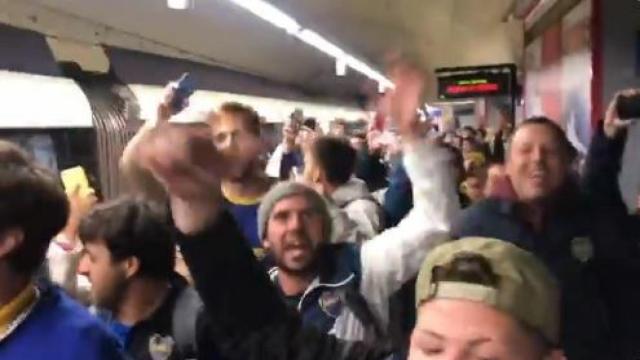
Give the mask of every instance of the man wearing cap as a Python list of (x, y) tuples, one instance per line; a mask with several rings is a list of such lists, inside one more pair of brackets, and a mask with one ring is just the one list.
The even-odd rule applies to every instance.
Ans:
[[(445, 155), (425, 144), (422, 149), (409, 151), (406, 158), (409, 173), (415, 181), (416, 199), (414, 210), (399, 226), (375, 237), (367, 242), (360, 248), (344, 244), (329, 245), (332, 223), (324, 199), (315, 191), (303, 185), (295, 183), (282, 183), (277, 185), (264, 197), (259, 210), (259, 228), (264, 248), (273, 258), (277, 266), (270, 271), (271, 280), (277, 285), (288, 304), (300, 311), (306, 324), (312, 325), (324, 332), (334, 334), (339, 338), (350, 340), (372, 340), (385, 336), (385, 330), (388, 324), (388, 297), (406, 281), (416, 274), (421, 260), (428, 250), (445, 239), (449, 222), (456, 210), (455, 194), (447, 175)], [(439, 174), (428, 177), (428, 173)]]
[(416, 286), (418, 318), (411, 340), (409, 359), (517, 359), (522, 360), (565, 359), (559, 348), (560, 326), (560, 298), (559, 289), (554, 278), (544, 265), (533, 255), (509, 243), (489, 238), (466, 238), (439, 246), (429, 254), (422, 267)]
[[(552, 275), (535, 256), (511, 244), (498, 240), (483, 238), (467, 238), (437, 246), (422, 264), (416, 287), (418, 318), (411, 340), (409, 360), (433, 359), (458, 360), (494, 359), (499, 360), (556, 360), (565, 359), (559, 345), (560, 320), (559, 311), (559, 289)], [(180, 229), (178, 239), (216, 331), (213, 339), (229, 357), (248, 359), (299, 360), (386, 360), (393, 351), (381, 342), (370, 344), (336, 339), (334, 334), (323, 334), (314, 327), (306, 326), (299, 315), (288, 310), (278, 290), (270, 283), (227, 213), (219, 213), (206, 221), (188, 222), (174, 211), (174, 218)]]
[[(414, 96), (415, 104), (410, 101), (402, 104), (413, 108), (396, 117), (398, 127), (404, 138), (407, 171), (414, 185), (414, 208), (398, 226), (388, 230), (365, 243), (361, 248), (345, 244), (328, 245), (331, 228), (331, 222), (324, 199), (316, 192), (301, 184), (286, 182), (275, 186), (263, 197), (258, 213), (258, 227), (264, 248), (273, 256), (276, 266), (269, 274), (287, 304), (301, 311), (304, 322), (341, 339), (373, 341), (387, 335), (389, 297), (407, 281), (416, 275), (424, 257), (429, 250), (448, 238), (449, 225), (459, 208), (449, 165), (448, 153), (415, 136), (415, 111), (420, 96)], [(232, 236), (235, 225), (225, 217), (219, 203), (220, 195), (215, 193), (215, 182), (224, 177), (231, 163), (213, 148), (209, 152), (207, 161), (198, 162), (184, 146), (191, 141), (179, 140), (171, 136), (183, 136), (170, 127), (158, 130), (156, 139), (149, 142), (141, 156), (140, 163), (154, 173), (169, 190), (175, 225), (185, 234), (197, 234), (214, 238)], [(212, 222), (221, 222), (214, 232), (205, 231)], [(206, 249), (198, 249), (198, 255), (208, 257), (214, 256)], [(182, 249), (186, 257), (194, 255), (188, 247), (185, 242)], [(237, 261), (228, 254), (225, 261)], [(192, 267), (192, 271), (200, 272), (203, 270)]]
[[(410, 214), (397, 226), (371, 239), (360, 248), (353, 245), (329, 243), (332, 223), (325, 201), (316, 191), (300, 183), (284, 182), (276, 185), (263, 197), (258, 213), (258, 229), (265, 250), (272, 256), (276, 266), (270, 272), (270, 276), (289, 305), (301, 312), (305, 323), (343, 339), (373, 341), (385, 336), (388, 323), (388, 298), (407, 281), (416, 275), (423, 258), (430, 249), (447, 239), (450, 221), (455, 218), (459, 207), (448, 167), (448, 153), (424, 141), (408, 139), (405, 154), (407, 171), (414, 185), (414, 207)], [(143, 160), (168, 187), (177, 189), (172, 193), (181, 193), (182, 189), (189, 188), (182, 197), (172, 195), (172, 206), (177, 225), (184, 221), (190, 223), (208, 215), (218, 204), (219, 194), (190, 193), (198, 184), (182, 175), (197, 171), (184, 171), (174, 176), (171, 169), (171, 156), (180, 156), (181, 150), (175, 145), (185, 142), (165, 141), (171, 151), (153, 160)], [(157, 140), (144, 148), (148, 151), (162, 151)], [(224, 159), (212, 159), (206, 163), (221, 166), (220, 171), (224, 171)], [(203, 188), (209, 193), (218, 187), (211, 184)], [(230, 230), (216, 231), (221, 236)], [(206, 256), (212, 254), (203, 250), (200, 254)], [(175, 161), (184, 167), (185, 161)], [(236, 227), (231, 222), (224, 227)], [(189, 215), (180, 215), (185, 210)]]

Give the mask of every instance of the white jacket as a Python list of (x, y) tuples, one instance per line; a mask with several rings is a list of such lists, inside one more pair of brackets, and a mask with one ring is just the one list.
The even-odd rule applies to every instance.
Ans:
[[(269, 158), (265, 170), (265, 174), (269, 177), (278, 179), (280, 176), (280, 172), (282, 159), (285, 154), (285, 145), (281, 142), (275, 149)], [(291, 174), (287, 174), (288, 177)]]
[(84, 303), (88, 302), (90, 289), (90, 284), (86, 278), (77, 274), (77, 270), (80, 259), (82, 255), (82, 246), (79, 241), (72, 246), (67, 244), (74, 244), (66, 238), (63, 234), (58, 234), (51, 242), (48, 248), (46, 256), (48, 276), (53, 283), (58, 285), (67, 291), (70, 296)]
[(281, 142), (275, 149), (271, 155), (267, 163), (265, 170), (266, 175), (273, 178), (280, 178), (280, 168), (284, 149)]
[[(407, 281), (416, 276), (428, 252), (449, 239), (449, 233), (452, 222), (458, 215), (460, 208), (447, 150), (422, 142), (405, 147), (405, 167), (413, 185), (414, 207), (407, 216), (395, 227), (387, 230), (362, 244), (360, 251), (361, 269), (361, 280), (359, 290), (382, 329), (387, 329), (389, 324), (389, 302), (391, 295), (399, 289)], [(339, 338), (347, 340), (370, 340), (370, 334), (361, 325), (356, 316), (348, 311), (344, 311), (336, 321), (332, 333)]]

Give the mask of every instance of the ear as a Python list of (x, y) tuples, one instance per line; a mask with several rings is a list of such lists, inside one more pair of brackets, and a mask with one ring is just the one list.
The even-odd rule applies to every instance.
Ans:
[(12, 228), (0, 233), (0, 258), (5, 257), (16, 250), (23, 243), (24, 239), (24, 233), (21, 229), (17, 228)]
[(123, 264), (125, 272), (125, 276), (129, 279), (133, 277), (139, 272), (140, 266), (140, 262), (138, 258), (134, 256), (132, 256), (123, 261)]
[(314, 175), (314, 182), (317, 183), (321, 184), (325, 184), (327, 183), (326, 179), (326, 175), (324, 171), (322, 169), (318, 168), (317, 168)]
[(263, 247), (265, 251), (269, 251), (271, 248), (271, 242), (269, 241), (265, 238), (263, 238), (261, 242)]

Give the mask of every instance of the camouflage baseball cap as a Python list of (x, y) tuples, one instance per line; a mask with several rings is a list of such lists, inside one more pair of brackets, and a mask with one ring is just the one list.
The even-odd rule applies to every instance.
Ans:
[[(556, 280), (541, 261), (532, 254), (509, 243), (500, 240), (487, 238), (465, 238), (440, 245), (430, 253), (422, 265), (416, 285), (416, 294), (417, 306), (433, 299), (457, 299), (481, 302), (514, 317), (541, 334), (546, 340), (555, 345), (559, 344), (560, 321), (560, 292)], [(438, 280), (433, 278), (439, 268), (449, 266), (455, 259), (477, 255), (487, 260), (496, 279), (496, 286), (483, 285), (460, 281)]]

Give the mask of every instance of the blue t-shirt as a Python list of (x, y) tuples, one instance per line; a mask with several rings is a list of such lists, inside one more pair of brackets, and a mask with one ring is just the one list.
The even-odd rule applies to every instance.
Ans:
[(260, 199), (238, 201), (234, 202), (230, 199), (226, 199), (227, 208), (234, 218), (243, 235), (254, 249), (261, 249), (262, 247), (261, 241), (258, 233), (257, 218), (258, 208), (260, 204)]
[(41, 297), (32, 311), (22, 323), (0, 343), (0, 359), (21, 359), (38, 360), (42, 359), (71, 360), (124, 360), (125, 356), (122, 348), (117, 340), (105, 325), (80, 305), (67, 296), (62, 290), (53, 286), (47, 285), (41, 292)]
[(116, 336), (123, 348), (127, 347), (129, 339), (129, 335), (130, 335), (133, 328), (132, 326), (125, 325), (117, 321), (112, 321), (109, 325), (112, 331)]
[(293, 167), (302, 167), (304, 164), (302, 155), (298, 151), (294, 151), (289, 153), (283, 153), (281, 160), (280, 169), (280, 180), (285, 180), (289, 179)]

